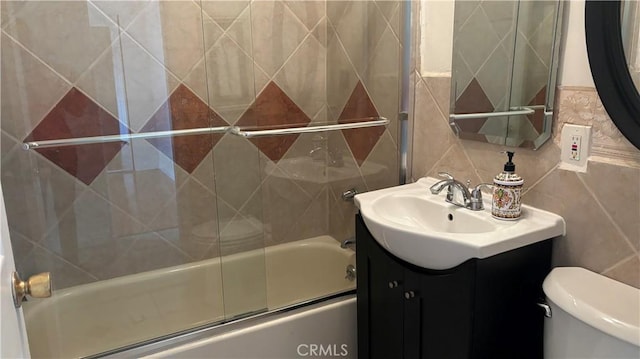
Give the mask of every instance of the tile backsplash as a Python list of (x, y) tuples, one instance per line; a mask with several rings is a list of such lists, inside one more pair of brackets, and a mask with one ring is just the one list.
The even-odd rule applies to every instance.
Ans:
[[(273, 1), (50, 1), (42, 2), (2, 1), (1, 38), (2, 53), (1, 176), (15, 257), (22, 276), (51, 270), (57, 289), (326, 234), (340, 241), (353, 235), (353, 204), (342, 200), (340, 194), (347, 189), (370, 190), (397, 183), (397, 116), (399, 100), (400, 1)], [(344, 122), (380, 115), (392, 120), (388, 127), (249, 139), (224, 134), (200, 135), (24, 150), (21, 142), (235, 125), (262, 129)]]
[[(604, 111), (594, 88), (560, 87), (557, 92), (558, 106), (554, 119), (554, 139), (549, 141), (538, 150), (517, 149), (514, 161), (517, 166), (517, 171), (525, 180), (524, 203), (554, 212), (564, 217), (567, 227), (567, 235), (555, 240), (553, 264), (557, 266), (581, 266), (636, 287), (640, 288), (640, 169), (640, 152), (629, 144), (617, 130)], [(448, 99), (444, 100), (442, 94), (448, 93), (450, 82), (448, 78), (422, 78), (416, 76), (412, 177), (433, 176), (440, 171), (447, 171), (463, 179), (470, 179), (473, 183), (490, 182), (495, 174), (501, 171), (504, 160), (501, 146), (458, 139), (448, 127)], [(624, 156), (607, 156), (603, 150), (589, 162), (587, 173), (577, 173), (559, 169), (560, 150), (558, 141), (560, 127), (565, 123), (589, 124), (594, 126), (594, 148), (613, 148), (628, 155)]]

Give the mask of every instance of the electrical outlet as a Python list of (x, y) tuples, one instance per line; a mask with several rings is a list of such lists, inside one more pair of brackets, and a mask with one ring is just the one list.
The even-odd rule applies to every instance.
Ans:
[(560, 168), (562, 169), (580, 172), (586, 172), (588, 161), (591, 131), (591, 127), (571, 124), (565, 124), (562, 129), (561, 138), (561, 159)]
[(576, 161), (580, 161), (581, 141), (582, 136), (580, 135), (571, 135), (571, 146), (570, 159)]

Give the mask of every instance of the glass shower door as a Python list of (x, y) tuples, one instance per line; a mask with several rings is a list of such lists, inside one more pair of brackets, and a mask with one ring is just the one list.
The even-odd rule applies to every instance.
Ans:
[[(54, 297), (26, 302), (24, 306), (32, 356), (78, 357), (96, 354), (217, 322), (267, 306), (263, 303), (227, 314), (225, 305), (234, 301), (223, 296), (223, 290), (233, 279), (223, 267), (228, 252), (220, 245), (232, 216), (230, 199), (217, 193), (215, 179), (222, 178), (213, 165), (230, 162), (229, 158), (218, 158), (225, 150), (227, 128), (238, 113), (232, 100), (227, 108), (214, 100), (236, 95), (236, 88), (228, 82), (217, 93), (206, 75), (222, 71), (214, 65), (232, 61), (230, 45), (241, 32), (215, 13), (233, 11), (236, 1), (220, 9), (207, 9), (198, 2), (76, 1), (15, 2), (3, 1), (1, 22), (2, 108), (1, 116), (2, 182), (17, 268), (23, 277), (43, 271), (52, 272)], [(252, 280), (264, 283), (264, 269)]]
[[(260, 151), (246, 139), (227, 132), (216, 145), (213, 152), (213, 168), (217, 201), (219, 241), (225, 320), (231, 320), (266, 310), (265, 232), (263, 220), (260, 156)], [(229, 127), (244, 122), (256, 101), (256, 88), (264, 77), (254, 68), (255, 60), (252, 45), (252, 7), (249, 1), (202, 1), (204, 38), (206, 50), (203, 65), (207, 80), (206, 89), (210, 107), (214, 117), (221, 118)]]

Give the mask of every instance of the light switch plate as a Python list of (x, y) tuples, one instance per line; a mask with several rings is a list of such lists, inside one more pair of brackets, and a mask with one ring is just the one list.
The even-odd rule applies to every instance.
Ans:
[(562, 129), (561, 138), (561, 159), (560, 168), (562, 169), (580, 172), (586, 172), (591, 142), (591, 126), (586, 126), (570, 124), (565, 124)]

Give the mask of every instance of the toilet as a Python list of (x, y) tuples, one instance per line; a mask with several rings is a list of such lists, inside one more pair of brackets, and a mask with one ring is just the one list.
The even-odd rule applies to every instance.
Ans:
[(640, 358), (640, 290), (582, 268), (572, 267), (558, 267), (553, 269), (543, 282), (543, 289), (547, 297), (547, 303), (550, 307), (550, 317), (545, 319), (544, 330), (544, 355), (545, 359), (590, 358)]

